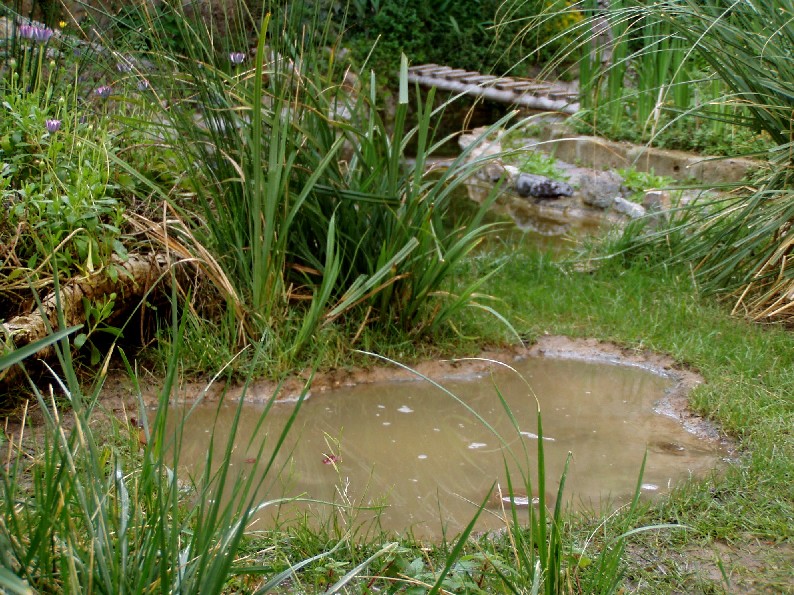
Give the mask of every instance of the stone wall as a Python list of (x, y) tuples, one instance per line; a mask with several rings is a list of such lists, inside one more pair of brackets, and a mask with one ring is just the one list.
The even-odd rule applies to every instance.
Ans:
[[(101, 27), (109, 22), (108, 15), (115, 15), (124, 7), (147, 4), (151, 7), (158, 7), (164, 0), (24, 0), (11, 0), (5, 3), (11, 9), (28, 18), (54, 26), (61, 20), (69, 26), (85, 23), (86, 17), (91, 16)], [(211, 22), (216, 25), (225, 21), (225, 15), (235, 14), (239, 0), (189, 0), (181, 4), (186, 14), (200, 13), (204, 17), (206, 22)], [(253, 3), (249, 1), (244, 3), (249, 6)]]
[(96, 16), (100, 16), (105, 13), (118, 11), (125, 3), (120, 0), (87, 0), (83, 1), (67, 0), (18, 0), (16, 1), (8, 2), (8, 6), (23, 16), (37, 21), (46, 23), (51, 26), (63, 21), (70, 25), (74, 25), (84, 21), (89, 12)]

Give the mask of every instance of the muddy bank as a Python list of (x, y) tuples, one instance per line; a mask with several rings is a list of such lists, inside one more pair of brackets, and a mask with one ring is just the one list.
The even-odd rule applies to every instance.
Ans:
[[(668, 356), (652, 352), (631, 350), (594, 339), (575, 339), (559, 336), (544, 336), (531, 346), (518, 346), (495, 351), (485, 351), (476, 357), (463, 359), (426, 361), (412, 366), (413, 371), (389, 364), (373, 355), (373, 366), (369, 368), (348, 368), (332, 370), (312, 377), (309, 371), (304, 371), (279, 383), (268, 381), (254, 381), (246, 391), (242, 385), (226, 387), (220, 382), (190, 382), (182, 384), (170, 397), (171, 404), (193, 403), (199, 400), (213, 402), (243, 398), (249, 404), (263, 404), (274, 397), (278, 400), (295, 400), (306, 390), (308, 397), (341, 387), (384, 382), (420, 382), (425, 377), (438, 382), (471, 379), (487, 375), (492, 369), (531, 357), (544, 357), (558, 359), (568, 359), (637, 367), (673, 380), (673, 386), (656, 405), (656, 412), (676, 419), (689, 431), (704, 439), (717, 440), (722, 436), (713, 424), (689, 409), (687, 394), (704, 380), (697, 373), (678, 364)], [(107, 382), (108, 398), (102, 401), (117, 413), (137, 411), (138, 405), (128, 378), (116, 377)], [(140, 380), (143, 400), (147, 407), (154, 407), (158, 400), (160, 385), (157, 379), (144, 379)]]

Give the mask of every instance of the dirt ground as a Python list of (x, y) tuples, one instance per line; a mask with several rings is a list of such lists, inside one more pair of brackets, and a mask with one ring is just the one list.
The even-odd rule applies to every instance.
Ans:
[[(697, 593), (724, 593), (729, 595), (750, 594), (794, 594), (794, 578), (791, 574), (794, 563), (794, 545), (787, 543), (763, 542), (749, 536), (740, 543), (713, 542), (706, 545), (691, 545), (680, 551), (671, 548), (659, 549), (646, 546), (628, 546), (627, 556), (636, 573), (644, 577), (630, 580), (626, 589), (631, 593), (662, 592), (654, 583), (663, 583), (665, 591), (673, 595), (687, 595)], [(672, 585), (669, 577), (677, 577)]]
[[(688, 392), (703, 381), (696, 372), (680, 365), (668, 356), (648, 351), (629, 350), (597, 339), (573, 339), (562, 336), (544, 336), (531, 345), (484, 352), (475, 357), (450, 360), (437, 360), (420, 362), (409, 369), (372, 357), (373, 366), (365, 368), (338, 368), (314, 375), (305, 370), (279, 383), (263, 380), (254, 381), (247, 388), (242, 384), (227, 386), (220, 381), (207, 380), (182, 382), (169, 397), (171, 404), (241, 398), (252, 404), (264, 404), (274, 397), (279, 400), (295, 400), (306, 390), (307, 397), (345, 386), (384, 382), (415, 381), (423, 377), (438, 381), (462, 379), (480, 376), (499, 366), (507, 365), (525, 358), (542, 357), (569, 359), (634, 366), (671, 378), (676, 384), (655, 407), (658, 413), (677, 419), (689, 431), (705, 439), (717, 440), (723, 438), (716, 427), (688, 407)], [(147, 409), (157, 406), (163, 380), (143, 370), (139, 376), (140, 396), (129, 377), (125, 373), (110, 371), (104, 386), (98, 409), (123, 420), (138, 416), (142, 404)], [(27, 423), (34, 427), (43, 422), (43, 414), (34, 406), (27, 411)], [(18, 434), (19, 420), (11, 416), (5, 423), (5, 432), (9, 438)]]
[[(185, 382), (169, 397), (172, 403), (189, 403), (201, 398), (207, 400), (243, 398), (250, 403), (263, 403), (274, 397), (281, 400), (296, 399), (306, 389), (309, 398), (314, 394), (356, 384), (420, 380), (422, 376), (438, 381), (481, 376), (498, 366), (507, 365), (525, 358), (536, 357), (560, 358), (634, 366), (671, 378), (676, 384), (657, 405), (657, 412), (676, 418), (687, 430), (707, 439), (725, 441), (719, 429), (688, 408), (688, 393), (703, 380), (696, 372), (677, 363), (670, 357), (653, 352), (631, 350), (594, 339), (572, 339), (560, 336), (544, 336), (532, 345), (485, 352), (473, 358), (421, 362), (410, 369), (373, 359), (373, 367), (336, 369), (315, 375), (307, 388), (310, 371), (304, 371), (278, 385), (269, 381), (255, 381), (245, 391), (243, 386), (223, 387), (220, 382)], [(678, 551), (665, 550), (662, 558), (657, 550), (635, 546), (627, 552), (639, 575), (655, 576), (676, 575), (682, 581), (677, 593), (721, 592), (728, 593), (794, 593), (788, 572), (794, 565), (794, 548), (789, 544), (769, 544), (749, 541), (741, 544), (714, 543)], [(127, 422), (140, 415), (141, 404), (148, 408), (157, 405), (162, 380), (145, 373), (139, 378), (141, 393), (139, 397), (130, 379), (121, 373), (110, 372), (97, 410)], [(9, 418), (3, 426), (7, 440), (0, 447), (3, 460), (8, 456), (8, 444), (19, 440), (20, 420)], [(43, 421), (43, 413), (32, 406), (27, 413), (27, 439), (31, 438)], [(649, 585), (641, 578), (632, 580), (627, 586), (627, 592), (643, 593)], [(759, 588), (758, 576), (764, 576), (763, 587)], [(69, 414), (63, 416), (64, 425), (69, 425)]]

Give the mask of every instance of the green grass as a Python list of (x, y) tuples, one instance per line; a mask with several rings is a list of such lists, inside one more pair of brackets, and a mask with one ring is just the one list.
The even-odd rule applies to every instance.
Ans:
[[(548, 333), (602, 339), (633, 349), (666, 353), (702, 374), (706, 382), (693, 391), (691, 400), (693, 408), (718, 423), (737, 444), (738, 457), (721, 475), (693, 481), (647, 511), (640, 523), (679, 522), (693, 529), (665, 537), (661, 545), (652, 537), (641, 542), (650, 550), (661, 547), (670, 557), (695, 544), (709, 552), (716, 542), (729, 544), (738, 551), (757, 542), (791, 543), (794, 533), (790, 520), (794, 515), (794, 497), (790, 479), (794, 473), (794, 396), (789, 388), (794, 385), (794, 335), (780, 325), (761, 326), (730, 315), (727, 306), (698, 294), (688, 271), (682, 268), (665, 269), (636, 263), (630, 269), (609, 261), (591, 272), (575, 272), (573, 267), (518, 249), (504, 261), (504, 267), (484, 289), (503, 298), (503, 311), (518, 331), (530, 338)], [(662, 593), (678, 579), (649, 573)], [(753, 556), (780, 555), (760, 548)], [(472, 270), (492, 265), (484, 257)], [(491, 327), (479, 326), (478, 331), (487, 335)], [(776, 573), (769, 574), (773, 585)]]
[[(608, 261), (586, 273), (515, 244), (480, 251), (464, 262), (463, 278), (494, 273), (484, 289), (502, 300), (496, 304), (520, 333), (529, 338), (548, 333), (611, 340), (630, 349), (663, 351), (699, 371), (707, 381), (693, 393), (693, 406), (718, 422), (737, 440), (738, 458), (724, 473), (688, 483), (660, 502), (641, 508), (637, 517), (623, 513), (611, 519), (605, 534), (601, 515), (536, 518), (549, 528), (546, 542), (538, 525), (532, 535), (514, 525), (512, 537), (495, 535), (432, 546), (370, 532), (359, 542), (331, 527), (322, 530), (299, 527), (245, 537), (235, 532), (235, 511), (219, 512), (213, 528), (189, 539), (195, 521), (215, 512), (172, 499), (170, 481), (158, 489), (153, 480), (175, 464), (155, 444), (137, 455), (120, 434), (92, 434), (86, 419), (102, 394), (91, 391), (88, 407), (74, 409), (78, 424), (71, 444), (67, 436), (53, 442), (54, 450), (38, 459), (46, 476), (56, 482), (58, 466), (76, 461), (74, 479), (60, 484), (76, 517), (62, 509), (39, 534), (65, 534), (97, 514), (109, 525), (100, 536), (110, 544), (124, 519), (124, 489), (130, 494), (128, 551), (121, 557), (96, 559), (106, 566), (107, 584), (132, 580), (127, 564), (139, 559), (149, 563), (157, 553), (156, 539), (169, 540), (168, 582), (182, 580), (175, 561), (181, 551), (193, 551), (225, 534), (239, 540), (237, 561), (231, 566), (210, 556), (194, 558), (196, 585), (216, 563), (226, 579), (212, 582), (213, 590), (252, 590), (291, 568), (296, 572), (275, 593), (300, 588), (313, 594), (337, 585), (359, 592), (375, 585), (397, 592), (425, 593), (435, 583), (454, 593), (515, 592), (534, 587), (545, 568), (562, 569), (557, 593), (611, 591), (624, 571), (629, 581), (640, 581), (651, 592), (665, 593), (675, 588), (696, 592), (722, 592), (723, 585), (689, 569), (686, 562), (698, 552), (714, 568), (716, 552), (725, 558), (734, 581), (745, 581), (751, 561), (785, 568), (793, 531), (789, 521), (794, 513), (789, 480), (792, 473), (792, 396), (794, 337), (781, 327), (754, 325), (728, 315), (723, 305), (697, 295), (687, 271)], [(67, 552), (83, 561), (86, 571), (69, 569), (41, 540), (26, 577), (37, 585), (85, 584), (93, 573), (89, 544), (71, 536)], [(488, 318), (457, 318), (459, 330), (495, 344), (509, 342), (508, 336)], [(629, 535), (624, 546), (612, 541), (627, 528), (686, 524), (687, 531), (654, 531)], [(8, 506), (4, 510), (5, 522), (41, 523), (34, 507), (21, 514)], [(754, 584), (774, 588), (781, 584), (781, 571), (755, 573)], [(30, 497), (12, 474), (5, 477), (7, 491), (21, 502)], [(167, 518), (181, 519), (176, 534), (163, 528), (147, 537), (145, 526), (156, 527)], [(35, 483), (36, 502), (58, 493), (49, 482)], [(475, 352), (478, 342), (462, 340), (457, 349)], [(113, 479), (116, 468), (129, 469), (122, 484)], [(588, 568), (577, 568), (574, 554), (592, 561)], [(755, 547), (755, 543), (780, 543), (783, 550)], [(222, 477), (209, 475), (200, 481), (209, 488)], [(347, 350), (341, 331), (336, 353)], [(606, 572), (595, 572), (601, 555), (611, 553), (600, 565)], [(16, 545), (17, 560), (25, 560), (25, 550)], [(405, 347), (414, 356), (427, 347)], [(50, 560), (63, 570), (50, 573)], [(650, 569), (645, 561), (649, 555), (657, 562)], [(551, 593), (553, 582), (544, 581), (544, 589)], [(592, 586), (577, 592), (579, 584)], [(559, 478), (542, 478), (547, 484)]]
[[(779, 325), (760, 326), (729, 315), (728, 306), (698, 294), (688, 270), (636, 264), (627, 268), (622, 261), (586, 261), (601, 267), (578, 273), (579, 263), (561, 263), (514, 243), (484, 249), (467, 260), (459, 274), (465, 277), (494, 274), (483, 290), (499, 299), (493, 304), (529, 340), (547, 333), (609, 340), (627, 348), (663, 352), (701, 373), (707, 381), (692, 393), (692, 406), (718, 423), (737, 443), (737, 458), (722, 474), (690, 481), (659, 502), (644, 507), (631, 526), (650, 526), (670, 523), (688, 526), (686, 531), (658, 531), (633, 535), (627, 539), (626, 553), (616, 570), (625, 569), (628, 581), (641, 582), (642, 592), (667, 593), (674, 588), (688, 592), (724, 592), (725, 582), (719, 578), (719, 559), (733, 574), (732, 585), (750, 585), (743, 577), (753, 576), (753, 585), (776, 592), (789, 565), (794, 507), (789, 479), (792, 475), (794, 404), (789, 388), (794, 380), (794, 335)], [(520, 562), (514, 541), (493, 537), (470, 541), (459, 554), (463, 564), (451, 567), (453, 592), (476, 592), (477, 583), (496, 593), (505, 587), (498, 572), (515, 581), (517, 577), (501, 567), (535, 570)], [(403, 542), (398, 553), (390, 554), (386, 575), (396, 570), (426, 581), (443, 565), (450, 550), (434, 545), (420, 557), (415, 543)], [(353, 567), (380, 543), (373, 535), (369, 541), (317, 562), (302, 584), (317, 593), (342, 571)], [(597, 514), (565, 518), (559, 523), (564, 552), (590, 541), (589, 558), (605, 544), (597, 528), (604, 518)], [(489, 317), (472, 316), (455, 321), (464, 335), (481, 337), (481, 341), (457, 341), (457, 354), (473, 353), (485, 343), (496, 345), (512, 342), (511, 337)], [(302, 537), (279, 537), (282, 548), (296, 540), (304, 557), (318, 555), (335, 541), (305, 527), (295, 529)], [(418, 344), (407, 346), (403, 354), (408, 360), (444, 347)], [(265, 550), (265, 540), (251, 539), (249, 547)], [(703, 559), (697, 572), (690, 562), (697, 556)], [(612, 522), (618, 527), (627, 520), (618, 515)], [(560, 589), (576, 591), (567, 579)], [(767, 565), (767, 571), (753, 570), (755, 564)], [(730, 566), (727, 552), (737, 558)], [(470, 568), (485, 569), (482, 576)], [(708, 566), (712, 578), (703, 574)]]
[[(255, 502), (248, 484), (240, 486), (237, 505), (222, 510), (206, 498), (185, 502), (169, 469), (177, 465), (155, 439), (141, 453), (119, 432), (91, 429), (92, 413), (102, 398), (101, 383), (82, 393), (67, 349), (62, 350), (63, 392), (72, 395), (73, 428), (63, 433), (59, 421), (64, 402), (53, 404), (48, 394), (31, 389), (45, 418), (46, 448), (32, 456), (9, 455), (0, 505), (0, 585), (24, 593), (12, 571), (42, 590), (141, 589), (158, 586), (184, 592), (245, 590), (284, 575), (290, 587), (315, 592), (351, 582), (367, 590), (369, 572), (392, 592), (426, 592), (434, 586), (456, 592), (516, 592), (533, 589), (545, 569), (547, 592), (577, 590), (571, 573), (558, 583), (557, 569), (571, 565), (559, 555), (588, 542), (604, 553), (618, 532), (635, 525), (685, 524), (689, 530), (630, 536), (627, 562), (628, 577), (661, 594), (671, 590), (721, 592), (723, 583), (687, 571), (685, 563), (692, 547), (714, 554), (716, 545), (791, 570), (792, 517), (794, 336), (780, 326), (751, 324), (728, 314), (728, 306), (699, 294), (688, 266), (662, 266), (654, 252), (640, 248), (611, 259), (586, 258), (576, 264), (559, 263), (510, 242), (477, 247), (485, 232), (478, 209), (467, 223), (441, 227), (452, 190), (474, 167), (461, 162), (444, 185), (425, 175), (420, 160), (412, 171), (401, 167), (406, 143), (416, 136), (421, 153), (434, 145), (431, 103), (418, 104), (420, 125), (404, 131), (408, 87), (401, 88), (395, 131), (378, 117), (374, 85), (363, 84), (355, 99), (361, 126), (329, 120), (327, 107), (336, 102), (341, 64), (326, 63), (324, 55), (302, 54), (280, 38), (284, 55), (304, 55), (300, 73), (265, 65), (264, 35), (253, 63), (231, 73), (226, 50), (208, 44), (203, 31), (185, 32), (194, 56), (182, 81), (224, 126), (184, 134), (160, 157), (159, 167), (181, 155), (193, 178), (181, 190), (193, 189), (196, 206), (188, 210), (177, 191), (167, 196), (187, 221), (171, 230), (182, 241), (192, 240), (197, 257), (215, 251), (217, 271), (235, 282), (225, 301), (203, 312), (209, 324), (190, 317), (171, 321), (160, 336), (165, 389), (155, 428), (165, 428), (165, 399), (178, 371), (205, 373), (234, 358), (246, 324), (251, 347), (236, 360), (242, 377), (265, 370), (277, 378), (311, 362), (326, 368), (361, 363), (353, 348), (409, 363), (421, 358), (475, 353), (484, 343), (503, 344), (515, 341), (507, 326), (462, 305), (467, 302), (495, 309), (527, 340), (547, 333), (609, 340), (631, 349), (661, 351), (698, 370), (707, 382), (692, 393), (692, 406), (721, 425), (737, 442), (737, 460), (720, 475), (690, 482), (636, 518), (618, 515), (605, 536), (597, 517), (537, 519), (533, 536), (514, 526), (512, 534), (431, 546), (372, 534), (361, 544), (341, 534), (300, 528), (256, 538), (242, 535), (241, 526)], [(770, 192), (756, 199), (778, 221), (789, 221), (790, 199), (772, 183)], [(176, 130), (194, 129), (194, 103), (178, 93), (169, 113)], [(610, 570), (604, 577), (584, 569), (580, 577), (606, 592), (619, 572), (615, 556), (603, 560)], [(166, 196), (156, 171), (137, 172), (126, 170), (139, 183)], [(226, 471), (200, 478), (199, 496), (209, 496)], [(773, 129), (789, 112), (760, 110), (756, 118)], [(293, 100), (306, 109), (303, 120), (284, 119), (282, 108)], [(346, 168), (332, 158), (342, 147), (342, 136), (355, 147)], [(145, 116), (127, 116), (139, 141), (146, 136)], [(780, 590), (780, 573), (770, 571), (759, 578), (771, 590)], [(305, 308), (294, 305), (291, 285), (315, 300)], [(275, 82), (296, 76), (307, 85), (301, 92)], [(169, 93), (172, 76), (151, 77), (153, 86)], [(755, 543), (780, 543), (784, 562), (776, 563), (780, 550), (753, 548)], [(755, 253), (751, 234), (735, 258)], [(39, 135), (45, 115), (43, 111), (28, 123)], [(781, 157), (780, 188), (788, 189), (783, 166), (791, 165)], [(231, 544), (230, 556), (218, 556), (221, 542)], [(18, 152), (18, 162), (26, 167), (29, 151)], [(251, 114), (251, 126), (239, 126), (242, 114)], [(218, 147), (225, 148), (226, 161), (213, 158)], [(735, 32), (731, 25), (722, 31), (729, 41)], [(25, 353), (12, 352), (0, 367)], [(232, 303), (227, 319), (216, 313)], [(764, 79), (759, 92), (778, 83)], [(791, 136), (777, 139), (783, 149)]]

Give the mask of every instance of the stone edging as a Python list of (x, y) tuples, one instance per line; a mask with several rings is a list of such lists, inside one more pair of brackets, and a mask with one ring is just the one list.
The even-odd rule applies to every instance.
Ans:
[(619, 141), (612, 141), (597, 137), (576, 135), (564, 123), (542, 125), (536, 148), (553, 155), (558, 159), (571, 163), (580, 163), (593, 169), (610, 169), (634, 167), (639, 171), (649, 171), (652, 167), (655, 175), (670, 177), (679, 180), (692, 180), (706, 184), (716, 184), (735, 183), (741, 181), (748, 172), (761, 166), (760, 162), (746, 158), (702, 156), (682, 151), (660, 149)]

